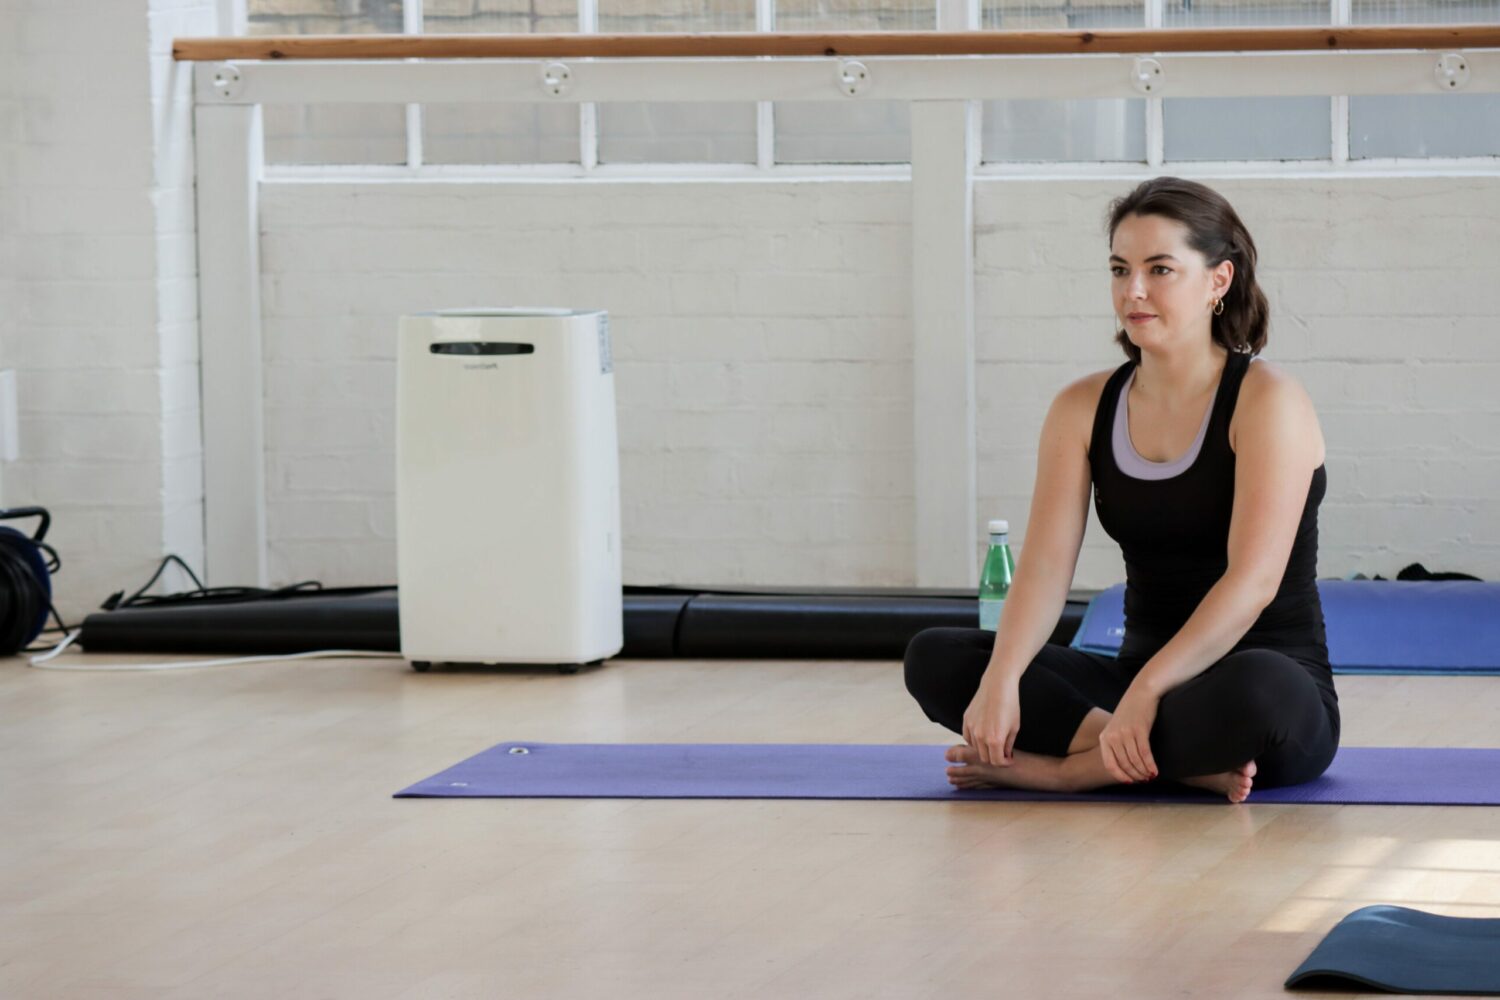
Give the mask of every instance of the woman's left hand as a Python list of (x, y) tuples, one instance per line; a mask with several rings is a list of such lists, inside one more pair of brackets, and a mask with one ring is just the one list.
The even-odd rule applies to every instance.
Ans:
[(1159, 698), (1140, 686), (1133, 684), (1126, 692), (1099, 737), (1099, 745), (1105, 767), (1121, 783), (1153, 780), (1159, 774), (1150, 749), (1149, 737), (1157, 712)]

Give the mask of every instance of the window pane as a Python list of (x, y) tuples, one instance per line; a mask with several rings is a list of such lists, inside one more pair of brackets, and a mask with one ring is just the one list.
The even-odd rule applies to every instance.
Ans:
[(1332, 156), (1331, 99), (1324, 97), (1278, 97), (1274, 98), (1180, 98), (1163, 100), (1165, 159), (1172, 161), (1214, 160), (1270, 160), (1327, 159)]
[(1190, 27), (1329, 25), (1332, 21), (1332, 10), (1328, 0), (1165, 0), (1163, 26), (1167, 28)]
[[(1259, 97), (1210, 99), (1168, 98), (1163, 100), (1165, 155), (1167, 160), (1246, 160), (1325, 159), (1332, 157), (1331, 97)], [(1208, 27), (1328, 25), (1333, 18), (1328, 0), (1167, 0), (1163, 27)]]
[[(826, 102), (778, 102), (774, 107), (776, 161), (783, 163), (889, 163), (910, 161), (910, 117), (907, 103), (834, 98)], [(936, 30), (936, 0), (775, 0), (774, 30), (787, 32), (892, 30), (897, 31)], [(830, 97), (836, 97), (833, 72), (829, 74)]]
[(989, 162), (1059, 161), (1145, 161), (1145, 100), (1018, 100), (988, 101), (984, 103), (982, 138), (982, 160)]
[[(266, 162), (273, 164), (400, 164), (406, 162), (405, 107), (398, 105), (298, 105), (266, 105), (263, 110)], [(403, 27), (403, 0), (247, 0), (247, 33), (255, 35), (402, 33)]]
[(247, 0), (246, 10), (248, 35), (340, 34), (359, 33), (403, 33), (403, 0)]
[(776, 0), (774, 18), (775, 30), (791, 32), (806, 31), (855, 31), (886, 30), (899, 31), (936, 30), (936, 0), (787, 0)]
[(296, 165), (404, 164), (407, 160), (405, 107), (400, 105), (381, 105), (315, 104), (311, 105), (266, 105), (263, 110), (266, 163)]
[(1451, 157), (1500, 155), (1500, 94), (1442, 94), (1429, 95), (1356, 96), (1350, 98), (1350, 159), (1396, 157)]
[(754, 31), (756, 26), (755, 0), (654, 0), (650, 3), (642, 3), (637, 0), (598, 0), (598, 30), (602, 33), (628, 33), (721, 32)]
[(1143, 0), (1109, 3), (1105, 0), (1091, 0), (1087, 4), (1040, 5), (1033, 0), (985, 0), (981, 9), (981, 23), (986, 30), (1080, 30), (1096, 28), (1142, 28), (1145, 24), (1145, 10)]
[(435, 164), (486, 164), (575, 163), (580, 161), (580, 124), (578, 104), (507, 103), (503, 104), (428, 104), (423, 107), (423, 160)]
[(1493, 23), (1500, 18), (1500, 3), (1495, 0), (1351, 0), (1351, 19), (1354, 24), (1398, 23), (1403, 24), (1445, 23)]
[[(1423, 95), (1354, 96), (1349, 99), (1351, 159), (1382, 157), (1447, 157), (1500, 155), (1500, 94), (1454, 93)], [(1352, 0), (1352, 21), (1357, 24), (1404, 23), (1494, 23), (1500, 20), (1500, 0), (1456, 0), (1447, 3), (1430, 0)]]
[(534, 0), (423, 0), (423, 32), (431, 34), (499, 33), (542, 34), (576, 33), (579, 29), (579, 17), (576, 0), (565, 2), (540, 3)]
[[(756, 112), (754, 103), (607, 103), (597, 104), (599, 159), (601, 163), (669, 162), (676, 163), (754, 163), (756, 159)], [(650, 4), (634, 0), (598, 0), (598, 26), (601, 33), (655, 33), (755, 31), (756, 23), (754, 0), (652, 0)]]
[(781, 163), (847, 163), (860, 164), (909, 162), (911, 155), (909, 107), (903, 102), (849, 100), (844, 102), (778, 102), (775, 107), (775, 159)]
[(756, 161), (756, 110), (754, 104), (738, 103), (602, 103), (597, 106), (599, 133), (599, 159), (601, 163), (631, 163), (652, 162), (677, 163), (722, 162), (752, 163)]
[[(983, 161), (1145, 161), (1145, 99), (1110, 99), (1106, 100), (1001, 100), (984, 102), (981, 155)], [(1094, 0), (1081, 4), (1039, 4), (1034, 0), (983, 0), (980, 22), (986, 30), (1081, 30), (1099, 28), (1141, 28), (1145, 22), (1144, 4), (1139, 1), (1110, 4)]]

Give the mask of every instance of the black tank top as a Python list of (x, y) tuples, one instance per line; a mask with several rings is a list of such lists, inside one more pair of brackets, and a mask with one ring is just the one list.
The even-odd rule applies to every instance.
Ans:
[[(1186, 469), (1168, 478), (1149, 480), (1127, 475), (1115, 460), (1112, 439), (1120, 392), (1136, 365), (1126, 361), (1107, 381), (1096, 412), (1089, 452), (1096, 510), (1103, 528), (1121, 547), (1126, 565), (1125, 636), (1120, 657), (1149, 657), (1177, 633), (1228, 566), (1227, 546), (1235, 486), (1235, 456), (1229, 445), (1228, 429), (1251, 355), (1228, 353), (1199, 453)], [(1288, 563), (1276, 595), (1235, 648), (1281, 648), (1311, 668), (1321, 687), (1332, 693), (1323, 616), (1316, 584), (1317, 511), (1326, 491), (1326, 469), (1320, 465), (1313, 474)]]

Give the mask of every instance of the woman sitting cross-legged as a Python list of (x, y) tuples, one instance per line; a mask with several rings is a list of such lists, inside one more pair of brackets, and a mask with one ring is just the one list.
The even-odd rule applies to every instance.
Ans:
[[(948, 753), (950, 782), (961, 788), (1004, 786), (1067, 792), (1159, 780), (1202, 786), (1242, 802), (1253, 788), (1305, 783), (1325, 772), (1337, 749), (1340, 721), (1316, 584), (1317, 510), (1326, 490), (1325, 449), (1315, 409), (1297, 380), (1257, 357), (1267, 340), (1267, 300), (1255, 280), (1256, 246), (1226, 199), (1202, 184), (1164, 176), (1145, 182), (1111, 206), (1108, 227), (1113, 300), (1127, 363), (1077, 380), (1056, 395), (1042, 427), (1035, 492), (1013, 583), (997, 630), (930, 628), (913, 637), (905, 657), (905, 684), (930, 719), (964, 736)], [(1126, 567), (1125, 636), (1118, 659), (1046, 643), (1067, 598), (1085, 530), (1091, 494), (1102, 527), (1121, 547)]]

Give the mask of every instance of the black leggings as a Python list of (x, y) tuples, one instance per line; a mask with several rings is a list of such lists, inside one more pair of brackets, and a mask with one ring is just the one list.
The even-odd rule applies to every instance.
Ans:
[[(1215, 664), (1162, 696), (1149, 741), (1161, 778), (1172, 779), (1229, 771), (1254, 759), (1257, 765), (1255, 787), (1273, 787), (1310, 781), (1323, 773), (1336, 753), (1340, 725), (1336, 696), (1313, 679), (1315, 664), (1306, 666), (1287, 651), (1238, 647)], [(1021, 723), (1014, 744), (1015, 750), (1063, 757), (1084, 718), (1095, 706), (1113, 712), (1145, 660), (1137, 656), (1118, 659), (1048, 643), (1023, 673), (1019, 685)], [(963, 718), (991, 657), (995, 634), (985, 629), (931, 628), (912, 638), (905, 655), (905, 684), (929, 719), (961, 735)]]

